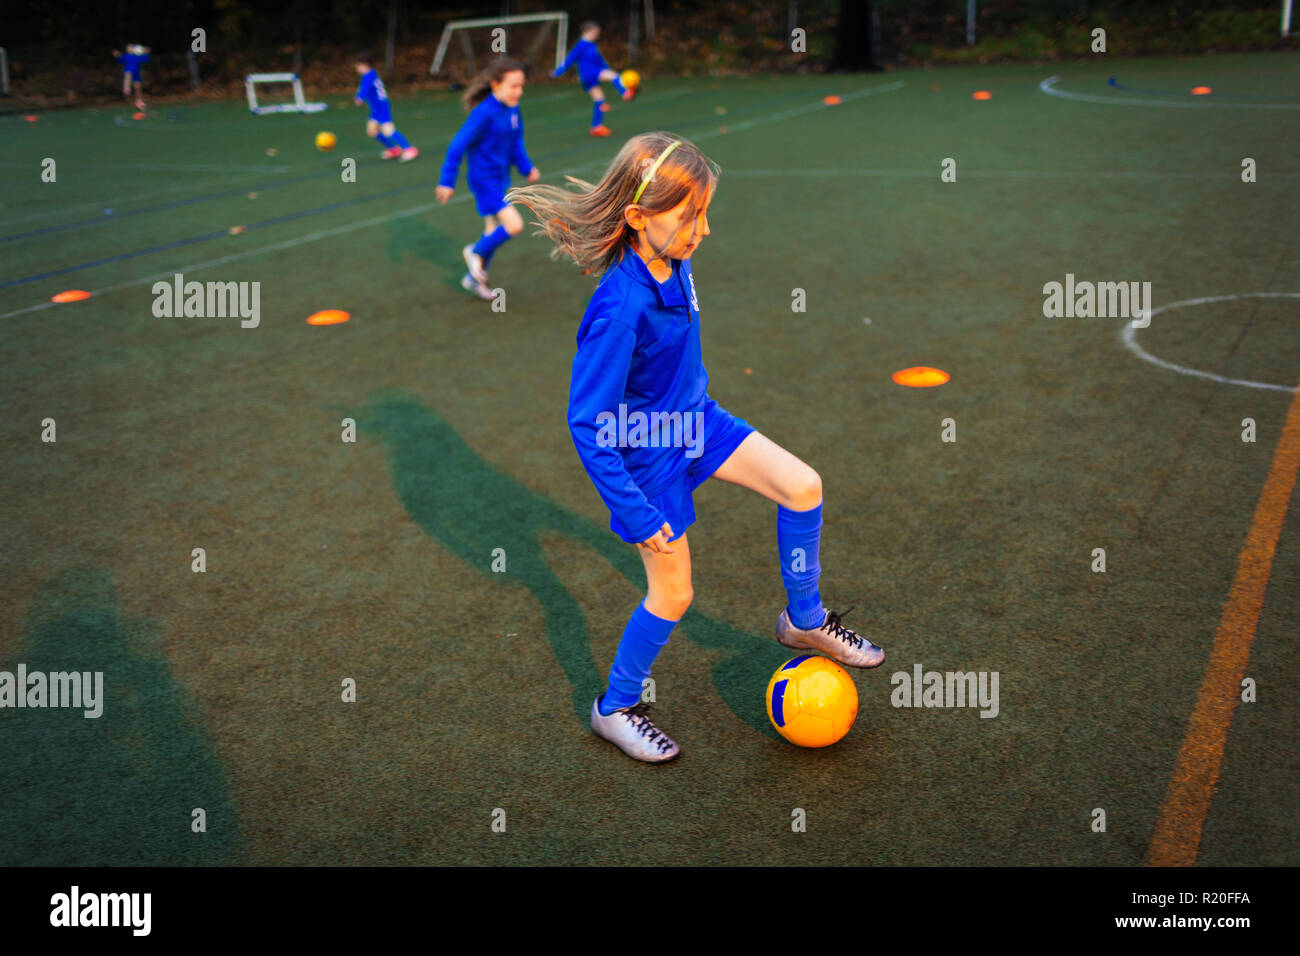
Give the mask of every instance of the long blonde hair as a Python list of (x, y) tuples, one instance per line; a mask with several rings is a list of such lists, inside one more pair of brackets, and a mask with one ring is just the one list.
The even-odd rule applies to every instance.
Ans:
[[(692, 143), (669, 132), (652, 132), (635, 135), (622, 147), (597, 185), (566, 175), (573, 189), (550, 185), (534, 185), (512, 188), (505, 194), (507, 202), (519, 202), (539, 217), (537, 235), (546, 235), (555, 245), (550, 257), (568, 256), (581, 268), (598, 275), (621, 259), (626, 245), (634, 241), (636, 231), (627, 222), (623, 211), (630, 205), (637, 205), (646, 216), (667, 212), (685, 201), (689, 203), (682, 221), (693, 220), (717, 184), (720, 168)], [(667, 155), (635, 203), (633, 198), (656, 160), (675, 140), (681, 143)], [(663, 258), (665, 253), (656, 249), (656, 258)]]

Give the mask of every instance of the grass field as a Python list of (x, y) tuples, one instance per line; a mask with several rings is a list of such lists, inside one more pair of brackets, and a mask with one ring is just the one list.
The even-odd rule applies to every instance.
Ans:
[[(819, 470), (826, 490), (822, 594), (889, 653), (883, 668), (854, 674), (862, 706), (850, 736), (825, 751), (798, 750), (776, 737), (763, 708), (766, 678), (788, 656), (770, 635), (783, 603), (771, 503), (715, 481), (696, 493), (695, 603), (656, 664), (657, 718), (684, 751), (667, 767), (637, 765), (588, 732), (585, 718), (644, 582), (637, 554), (615, 537), (564, 425), (575, 331), (594, 282), (523, 236), (496, 254), (491, 282), (507, 291), (504, 313), (464, 294), (459, 249), (482, 228), (463, 183), (445, 208), (432, 195), (443, 152), (464, 115), (452, 93), (395, 100), (397, 124), (424, 153), (414, 164), (383, 163), (350, 104), (315, 116), (250, 116), (242, 104), (160, 107), (140, 122), (123, 109), (0, 119), (0, 390), (4, 400), (0, 572), (0, 669), (103, 671), (105, 713), (0, 708), (0, 863), (793, 864), (1300, 864), (1296, 697), (1300, 562), (1294, 483), (1300, 451), (1300, 56), (1261, 54), (906, 71), (874, 75), (655, 80), (609, 113), (610, 141), (586, 136), (589, 105), (575, 84), (538, 84), (523, 99), (527, 147), (547, 182), (596, 177), (627, 134), (665, 128), (694, 139), (723, 169), (706, 240), (694, 258), (711, 395)], [(1045, 318), (1043, 285), (1070, 275), (1092, 281), (1150, 281), (1156, 314), (1132, 343), (1161, 361), (1247, 386), (1153, 364), (1125, 346), (1121, 318)], [(260, 282), (260, 320), (155, 317), (153, 281), (181, 272), (187, 280)], [(927, 670), (998, 672), (1000, 712), (892, 706), (891, 675)], [(900, 388), (890, 374), (917, 364), (952, 373), (939, 389)], [(351, 312), (342, 326), (305, 324), (320, 309)], [(1257, 683), (1257, 702), (1235, 704), (1243, 675)], [(333, 154), (312, 147), (321, 128), (340, 134)], [(93, 296), (56, 306), (49, 297), (73, 288)], [(340, 441), (342, 419), (357, 421), (356, 443)], [(357, 159), (356, 183), (339, 177), (344, 157)], [(207, 833), (190, 832), (193, 809), (205, 809)], [(791, 832), (793, 809), (806, 810), (807, 833)]]

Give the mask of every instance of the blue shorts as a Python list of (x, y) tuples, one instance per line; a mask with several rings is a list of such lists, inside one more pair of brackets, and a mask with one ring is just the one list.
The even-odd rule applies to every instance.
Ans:
[[(674, 541), (680, 538), (694, 521), (693, 491), (710, 478), (754, 429), (748, 422), (732, 415), (711, 398), (704, 408), (704, 449), (699, 457), (691, 459), (687, 469), (666, 490), (648, 499), (651, 506), (660, 511), (672, 529)], [(625, 540), (637, 533), (626, 530), (616, 518), (611, 517), (611, 530)]]
[(510, 203), (504, 199), (504, 194), (510, 187), (509, 179), (500, 182), (490, 183), (468, 183), (475, 198), (476, 208), (479, 214), (483, 216), (493, 216)]
[(381, 101), (371, 106), (369, 118), (381, 125), (393, 122), (392, 115), (391, 106), (388, 101)]

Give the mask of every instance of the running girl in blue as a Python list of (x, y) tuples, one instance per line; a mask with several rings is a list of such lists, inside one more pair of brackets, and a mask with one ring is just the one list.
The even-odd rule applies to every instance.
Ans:
[(483, 234), (477, 242), (464, 248), (462, 252), (468, 271), (460, 284), (469, 292), (489, 301), (495, 297), (488, 285), (488, 269), (496, 250), (524, 228), (522, 217), (504, 196), (510, 187), (510, 165), (514, 165), (529, 183), (536, 183), (541, 175), (524, 150), (522, 120), (519, 105), (525, 82), (523, 63), (501, 57), (471, 81), (462, 98), (463, 105), (471, 114), (450, 143), (435, 196), (444, 206), (454, 193), (462, 158), (468, 153), (467, 183), (474, 196), (478, 213), (485, 218)]
[(611, 135), (611, 130), (604, 124), (602, 113), (609, 109), (600, 82), (611, 82), (624, 100), (632, 100), (637, 90), (624, 86), (618, 73), (610, 68), (600, 53), (596, 43), (601, 31), (599, 24), (594, 21), (586, 21), (580, 26), (581, 38), (570, 51), (562, 66), (552, 74), (558, 79), (576, 63), (580, 83), (593, 99), (593, 111), (590, 135), (606, 137)]
[(125, 55), (116, 49), (112, 51), (114, 58), (123, 66), (123, 94), (129, 101), (133, 91), (135, 95), (135, 107), (143, 112), (146, 108), (142, 95), (141, 65), (150, 61), (150, 48), (137, 44), (127, 44)]
[(611, 514), (611, 529), (625, 541), (637, 544), (647, 575), (647, 594), (626, 624), (604, 692), (591, 706), (591, 730), (636, 759), (659, 764), (678, 756), (680, 747), (651, 721), (640, 695), (656, 657), (692, 601), (691, 557), (685, 529), (695, 520), (692, 493), (711, 476), (755, 491), (776, 503), (778, 558), (789, 603), (777, 618), (776, 639), (787, 647), (819, 651), (851, 667), (876, 667), (884, 661), (884, 650), (842, 625), (843, 615), (825, 610), (819, 594), (822, 487), (818, 472), (722, 408), (707, 392), (708, 376), (701, 359), (699, 302), (690, 266), (691, 255), (710, 234), (707, 212), (716, 188), (718, 168), (687, 141), (665, 132), (637, 135), (622, 148), (596, 187), (571, 178), (579, 192), (548, 186), (517, 187), (508, 195), (533, 211), (560, 253), (602, 277), (581, 321), (572, 371), (568, 423), (579, 457)]
[(370, 107), (366, 130), (367, 135), (378, 140), (385, 148), (380, 157), (386, 159), (397, 159), (401, 162), (408, 162), (418, 157), (419, 152), (394, 125), (391, 106), (383, 81), (377, 71), (372, 68), (370, 55), (363, 53), (356, 57), (354, 67), (362, 79), (354, 102)]

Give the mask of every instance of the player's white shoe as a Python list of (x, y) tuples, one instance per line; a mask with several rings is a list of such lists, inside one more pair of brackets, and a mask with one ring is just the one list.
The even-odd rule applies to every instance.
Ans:
[(380, 155), (382, 159), (390, 160), (399, 158), (402, 154), (403, 151), (401, 147), (397, 146), (392, 146), (392, 147), (385, 149)]
[(483, 264), (482, 257), (474, 251), (473, 245), (466, 245), (462, 251), (464, 260), (471, 276), (477, 281), (484, 284), (487, 282), (488, 273)]
[(801, 629), (793, 625), (787, 609), (783, 610), (777, 622), (776, 637), (781, 644), (796, 650), (814, 650), (825, 654), (845, 666), (864, 668), (873, 668), (878, 666), (886, 659), (884, 650), (860, 635), (842, 625), (842, 619), (851, 611), (852, 607), (841, 615), (830, 611), (820, 627), (813, 629)]
[(663, 763), (678, 757), (681, 750), (676, 743), (654, 725), (647, 715), (648, 705), (641, 701), (630, 707), (618, 710), (609, 716), (601, 715), (599, 705), (603, 695), (593, 703), (591, 714), (591, 729), (598, 736), (612, 743), (632, 758), (649, 763)]
[(410, 146), (403, 149), (397, 160), (401, 163), (409, 162), (415, 159), (419, 156), (419, 149), (413, 146)]
[(492, 290), (488, 288), (485, 284), (476, 280), (472, 275), (466, 274), (461, 281), (461, 286), (472, 294), (486, 301), (491, 301), (495, 298)]

